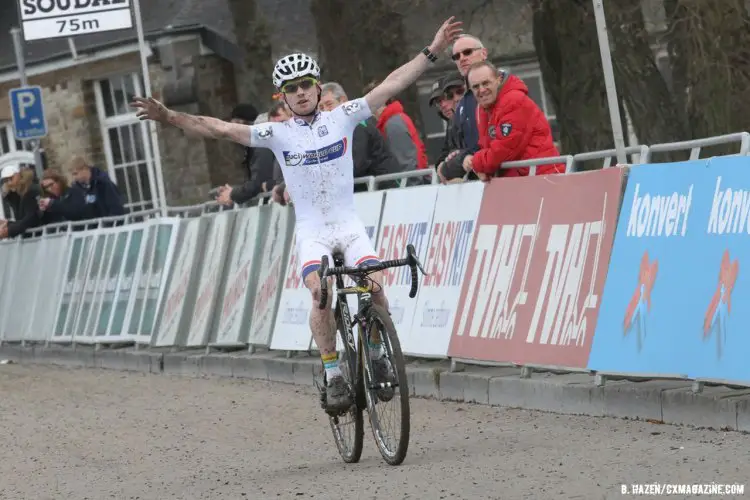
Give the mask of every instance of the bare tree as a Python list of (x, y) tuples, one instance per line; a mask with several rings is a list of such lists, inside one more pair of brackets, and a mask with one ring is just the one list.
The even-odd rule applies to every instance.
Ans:
[(268, 103), (273, 92), (273, 87), (269, 76), (272, 72), (273, 63), (272, 58), (272, 46), (270, 41), (267, 23), (255, 0), (228, 0), (231, 13), (233, 18), (234, 30), (241, 57), (241, 63), (235, 66), (238, 99), (241, 101), (262, 104)]
[(562, 152), (568, 154), (613, 148), (612, 130), (608, 111), (605, 86), (602, 77), (602, 65), (599, 51), (594, 49), (597, 45), (596, 27), (591, 2), (586, 0), (530, 0), (533, 12), (533, 37), (544, 85), (554, 105), (561, 135), (560, 139)]
[(607, 2), (607, 25), (610, 32), (612, 57), (618, 95), (627, 109), (640, 144), (654, 144), (688, 139), (690, 135), (684, 116), (679, 110), (677, 103), (656, 63), (655, 56), (650, 44), (641, 5), (641, 0), (619, 0), (615, 2)]
[(664, 0), (669, 29), (667, 35), (675, 91), (678, 101), (683, 107), (694, 138), (748, 130), (750, 123), (750, 102), (747, 97), (750, 90), (750, 19), (744, 0), (725, 0), (714, 2), (695, 0)]
[[(311, 9), (316, 25), (321, 51), (320, 57), (323, 65), (324, 79), (335, 80), (342, 84), (351, 98), (361, 95), (365, 85), (375, 80), (382, 80), (392, 71), (414, 55), (406, 54), (407, 46), (404, 30), (404, 12), (406, 5), (403, 0), (312, 0)], [(416, 88), (412, 86), (399, 97), (407, 112), (420, 129), (421, 117), (418, 106)]]

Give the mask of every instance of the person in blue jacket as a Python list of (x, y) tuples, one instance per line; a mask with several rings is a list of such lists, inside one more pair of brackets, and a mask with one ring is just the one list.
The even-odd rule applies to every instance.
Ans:
[(90, 165), (82, 157), (74, 157), (71, 163), (70, 170), (77, 186), (83, 190), (86, 200), (86, 219), (92, 219), (106, 217), (120, 216), (126, 213), (122, 197), (117, 187), (106, 172)]

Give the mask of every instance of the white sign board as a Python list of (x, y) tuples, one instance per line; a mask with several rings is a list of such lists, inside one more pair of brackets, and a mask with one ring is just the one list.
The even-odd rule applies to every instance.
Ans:
[(22, 25), (24, 37), (26, 41), (65, 37), (132, 28), (133, 22), (130, 8), (132, 0), (19, 0)]
[[(382, 260), (402, 259), (406, 257), (406, 244), (412, 244), (415, 248), (418, 257), (421, 262), (425, 261), (438, 191), (441, 186), (431, 185), (394, 190), (386, 192), (384, 208), (377, 241), (378, 256)], [(411, 286), (411, 272), (408, 266), (383, 270), (383, 285), (388, 300), (391, 317), (400, 337), (408, 335), (407, 330), (411, 327), (415, 313), (417, 300), (409, 297)]]
[(438, 193), (432, 225), (430, 230), (427, 254), (422, 263), (428, 276), (420, 275), (420, 287), (416, 302), (416, 311), (411, 328), (399, 330), (402, 349), (405, 354), (443, 357), (447, 356), (447, 352), (450, 341), (473, 236), (485, 186), (481, 181), (462, 184), (454, 184), (441, 187)]

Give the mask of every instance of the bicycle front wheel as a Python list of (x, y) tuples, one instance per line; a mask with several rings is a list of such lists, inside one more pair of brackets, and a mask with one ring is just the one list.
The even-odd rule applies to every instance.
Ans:
[[(409, 389), (404, 360), (396, 330), (389, 314), (382, 307), (374, 305), (369, 310), (366, 324), (368, 328), (364, 335), (360, 329), (360, 348), (363, 371), (363, 380), (369, 418), (374, 438), (383, 459), (390, 465), (400, 465), (405, 458), (408, 448), (410, 432), (410, 416)], [(379, 333), (384, 349), (384, 357), (376, 363), (386, 364), (387, 376), (383, 377), (382, 369), (378, 371), (374, 370), (374, 361), (370, 361), (370, 353), (367, 339)]]

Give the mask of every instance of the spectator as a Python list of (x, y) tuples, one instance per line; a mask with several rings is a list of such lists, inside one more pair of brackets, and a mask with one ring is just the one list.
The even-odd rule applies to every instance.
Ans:
[[(252, 160), (249, 165), (250, 179), (242, 185), (231, 186), (227, 184), (219, 188), (216, 200), (220, 204), (228, 206), (245, 203), (256, 197), (261, 193), (270, 191), (276, 183), (275, 177), (280, 176), (280, 168), (272, 150), (267, 148), (248, 148), (253, 149)], [(284, 101), (274, 101), (268, 112), (263, 114), (268, 117), (268, 121), (281, 122), (290, 119), (292, 115)], [(265, 123), (264, 116), (258, 115), (253, 124)]]
[(106, 172), (92, 166), (81, 157), (77, 156), (70, 161), (70, 170), (75, 180), (75, 186), (83, 191), (85, 197), (86, 207), (85, 219), (95, 219), (105, 217), (121, 216), (126, 213), (121, 195), (117, 187)]
[[(433, 84), (433, 88), (429, 103), (430, 106), (437, 106), (438, 114), (444, 121), (448, 122), (444, 139), (441, 156), (445, 157), (451, 152), (461, 147), (456, 128), (450, 125), (458, 103), (464, 96), (466, 87), (464, 79), (458, 73), (446, 75), (439, 79)], [(463, 182), (463, 177), (458, 177), (445, 182), (453, 183), (458, 182)]]
[(3, 168), (0, 177), (8, 193), (6, 199), (14, 214), (15, 221), (4, 221), (0, 226), (0, 238), (13, 238), (22, 234), (27, 230), (42, 225), (41, 214), (38, 207), (38, 203), (41, 196), (39, 185), (34, 182), (34, 169), (21, 168), (17, 165), (10, 165)]
[[(400, 165), (402, 171), (410, 171), (428, 168), (428, 161), (425, 147), (411, 118), (405, 113), (402, 104), (397, 100), (391, 97), (382, 108), (372, 110), (373, 115), (377, 120), (377, 128), (386, 139), (391, 151)], [(365, 94), (375, 88), (380, 82), (373, 82), (364, 89)], [(421, 179), (417, 179), (415, 183), (421, 183)], [(409, 184), (415, 184), (412, 180)]]
[[(436, 163), (438, 172), (443, 180), (447, 180), (459, 177), (464, 177), (465, 173), (462, 168), (464, 157), (477, 151), (479, 138), (476, 120), (477, 102), (472, 92), (467, 91), (456, 106), (454, 116), (449, 125), (449, 129), (456, 139), (456, 147), (452, 151), (443, 153)], [(452, 51), (452, 58), (456, 65), (459, 73), (465, 79), (469, 67), (474, 63), (486, 60), (488, 56), (488, 52), (479, 39), (470, 35), (461, 35), (454, 44)], [(476, 178), (473, 174), (469, 174), (470, 179)]]
[(42, 177), (41, 186), (43, 198), (39, 200), (39, 208), (43, 213), (43, 223), (48, 224), (57, 223), (65, 221), (77, 221), (85, 219), (87, 214), (86, 199), (83, 190), (77, 185), (69, 185), (68, 179), (59, 171), (55, 169), (46, 169)]
[[(251, 125), (256, 120), (258, 113), (255, 107), (250, 104), (242, 103), (233, 108), (229, 122), (247, 125)], [(244, 157), (242, 163), (243, 168), (247, 171), (248, 176), (252, 178), (251, 166), (252, 160), (255, 152), (255, 148), (245, 147)]]
[[(352, 150), (355, 178), (384, 175), (404, 171), (378, 129), (374, 116), (359, 123), (353, 134), (352, 143)], [(324, 111), (331, 111), (349, 100), (342, 86), (335, 82), (329, 82), (321, 85), (321, 97), (319, 108)], [(397, 187), (397, 182), (390, 182), (381, 184), (381, 188)], [(367, 185), (359, 184), (354, 187), (355, 192), (367, 190)]]
[[(529, 167), (509, 169), (500, 169), (503, 162), (560, 156), (553, 142), (551, 129), (543, 112), (528, 95), (528, 89), (521, 79), (507, 73), (501, 72), (489, 61), (482, 61), (472, 65), (467, 75), (469, 87), (476, 97), (479, 107), (478, 115), (479, 141), (480, 150), (465, 157), (463, 165), (465, 171), (471, 171), (488, 176), (524, 176), (529, 174)], [(544, 174), (565, 172), (565, 164), (554, 164), (537, 167), (537, 173)]]

